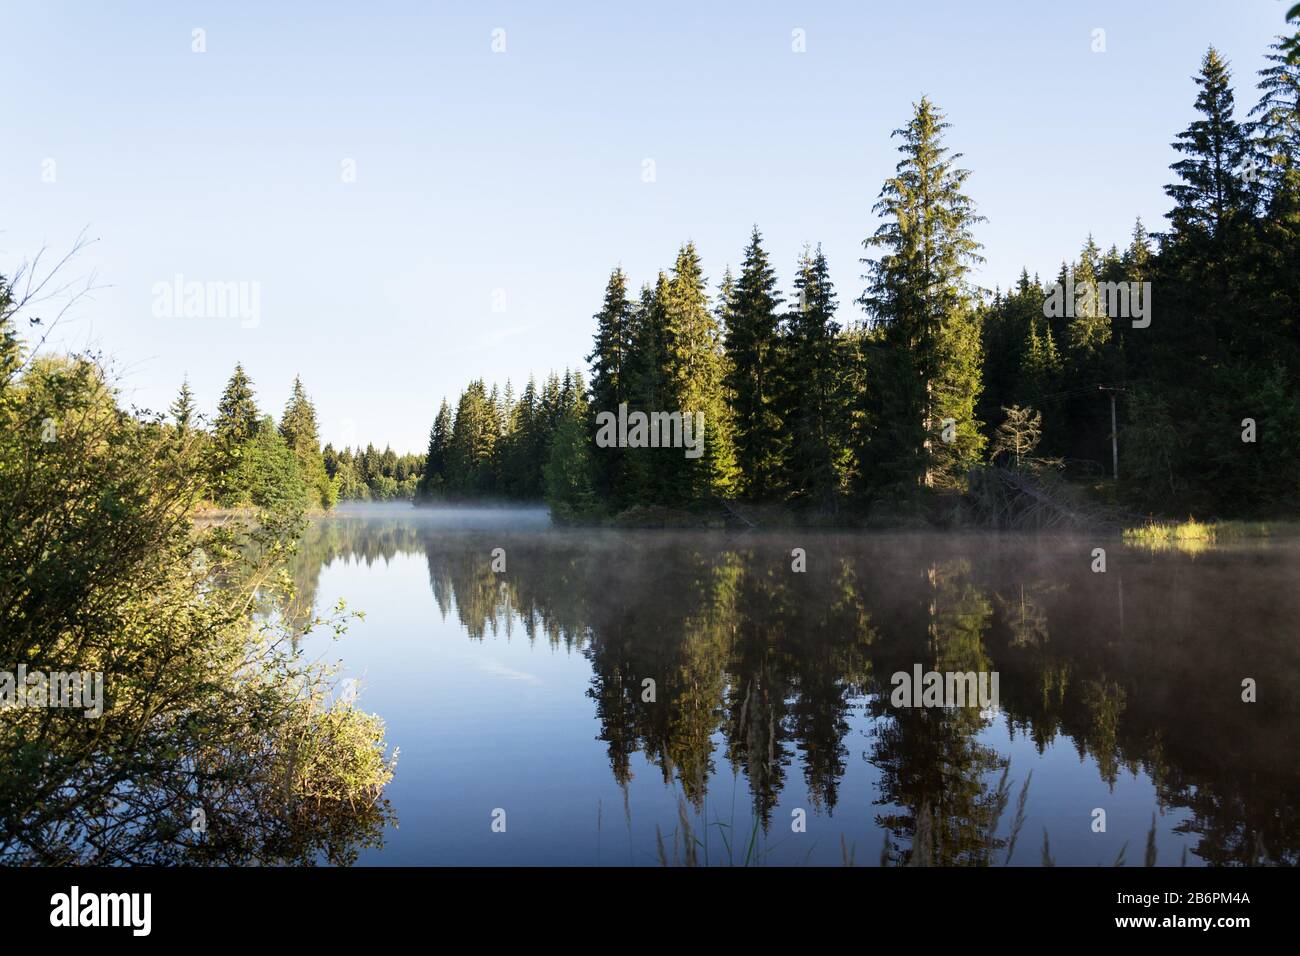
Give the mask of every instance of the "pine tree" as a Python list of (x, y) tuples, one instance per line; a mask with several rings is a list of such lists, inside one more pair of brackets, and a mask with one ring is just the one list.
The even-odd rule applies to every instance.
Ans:
[(665, 344), (664, 379), (665, 392), (670, 401), (667, 411), (680, 410), (683, 415), (703, 413), (705, 426), (702, 457), (687, 460), (679, 449), (658, 449), (670, 473), (670, 498), (678, 503), (692, 503), (732, 495), (737, 480), (730, 414), (724, 391), (725, 358), (722, 351), (720, 330), (709, 308), (705, 280), (694, 244), (688, 241), (680, 250), (663, 299)]
[[(963, 189), (970, 172), (953, 166), (960, 154), (949, 154), (942, 137), (949, 124), (927, 98), (921, 99), (908, 126), (893, 133), (902, 139), (896, 174), (885, 182), (874, 210), (886, 220), (863, 244), (868, 251), (880, 250), (879, 258), (864, 258), (868, 288), (860, 299), (877, 331), (876, 388), (900, 388), (898, 397), (878, 404), (876, 426), (897, 430), (897, 448), (885, 450), (893, 458), (901, 448), (903, 461), (860, 463), (861, 470), (880, 465), (886, 473), (910, 475), (923, 484), (959, 485), (967, 467), (979, 459), (985, 440), (973, 413), (979, 392), (980, 342), (968, 272), (980, 259), (972, 227), (981, 220)], [(903, 418), (896, 420), (882, 409), (886, 403)]]
[(258, 432), (261, 416), (255, 401), (251, 381), (238, 363), (221, 397), (214, 426), (214, 434), (226, 449), (233, 449), (251, 440)]
[(417, 494), (425, 498), (441, 493), (446, 486), (448, 457), (452, 431), (452, 416), (449, 405), (444, 397), (431, 429), (425, 464)]
[(632, 304), (627, 296), (627, 278), (619, 267), (610, 273), (601, 310), (595, 316), (596, 328), (593, 351), (586, 357), (592, 371), (591, 388), (591, 404), (594, 411), (617, 411), (618, 404), (629, 399), (629, 357), (632, 347)]
[(837, 301), (826, 260), (819, 245), (814, 253), (805, 248), (795, 273), (793, 309), (785, 317), (783, 336), (783, 361), (778, 368), (778, 402), (786, 440), (783, 449), (781, 483), (791, 498), (811, 503), (824, 510), (833, 508), (841, 481), (847, 430), (842, 373), (837, 345), (840, 328), (835, 319)]
[(1185, 236), (1203, 236), (1222, 241), (1226, 232), (1243, 213), (1253, 209), (1256, 197), (1245, 172), (1253, 157), (1251, 145), (1243, 129), (1234, 118), (1234, 100), (1228, 67), (1212, 46), (1203, 59), (1201, 73), (1194, 80), (1200, 89), (1195, 108), (1203, 115), (1180, 134), (1172, 147), (1185, 157), (1169, 167), (1179, 175), (1179, 182), (1165, 186), (1165, 191), (1176, 204), (1167, 216), (1175, 233)]
[(197, 414), (193, 394), (186, 377), (183, 381), (180, 390), (176, 399), (169, 408), (169, 413), (180, 435), (185, 436), (196, 426)]
[(333, 506), (338, 497), (338, 486), (329, 477), (320, 448), (315, 409), (301, 383), (300, 378), (295, 376), (291, 396), (284, 410), (279, 427), (279, 433), (295, 456), (304, 482), (320, 506), (327, 509)]
[[(1260, 321), (1263, 327), (1275, 331), (1284, 343), (1294, 342), (1300, 325), (1300, 284), (1294, 280), (1300, 273), (1300, 30), (1288, 41), (1280, 37), (1267, 58), (1270, 65), (1260, 72), (1260, 100), (1250, 113), (1257, 118), (1252, 128), (1263, 164), (1261, 184), (1265, 189), (1266, 213), (1258, 223), (1260, 268), (1256, 286), (1267, 291)], [(1300, 375), (1300, 355), (1285, 345), (1279, 350), (1294, 356), (1290, 362), (1294, 374)]]
[(491, 404), (483, 380), (472, 381), (462, 394), (458, 403), (447, 455), (447, 485), (450, 492), (458, 496), (479, 496), (487, 494), (494, 489), (494, 476), (492, 472), (493, 451), (499, 432), (495, 410)]
[(1058, 448), (1050, 439), (1061, 440), (1058, 394), (1061, 390), (1062, 361), (1050, 328), (1044, 319), (1038, 318), (1031, 321), (1024, 350), (1025, 357), (1021, 369), (1021, 382), (1017, 391), (1024, 399), (1024, 404), (1039, 410), (1043, 417), (1042, 432), (1049, 437), (1049, 448)]
[(319, 454), (319, 440), (315, 410), (301, 383), (300, 378), (295, 376), (291, 396), (282, 415), (279, 430), (287, 445), (303, 459)]
[[(631, 349), (628, 364), (628, 400), (630, 410), (648, 412), (665, 409), (668, 404), (666, 377), (666, 322), (665, 305), (668, 295), (669, 279), (661, 270), (654, 286), (643, 285), (632, 319)], [(668, 476), (671, 468), (662, 467), (662, 452), (652, 449), (629, 450), (623, 457), (625, 468), (625, 485), (614, 490), (616, 507), (664, 503), (669, 499)]]
[(213, 427), (214, 440), (210, 449), (211, 459), (210, 488), (218, 501), (226, 506), (247, 502), (250, 490), (240, 484), (249, 474), (246, 468), (242, 473), (238, 469), (241, 458), (260, 430), (261, 416), (255, 401), (251, 381), (243, 370), (242, 365), (238, 363), (222, 395)]
[(591, 515), (596, 510), (597, 498), (595, 491), (595, 461), (591, 453), (592, 441), (589, 420), (589, 411), (584, 400), (579, 398), (565, 410), (558, 421), (544, 469), (545, 499), (555, 517), (562, 522), (578, 520)]
[(725, 327), (726, 383), (731, 399), (739, 490), (751, 498), (762, 499), (774, 492), (781, 453), (782, 427), (775, 409), (779, 311), (783, 300), (778, 291), (775, 273), (761, 244), (761, 234), (755, 225), (734, 288), (723, 302), (728, 323)]
[(1067, 325), (1069, 349), (1072, 357), (1084, 364), (1093, 364), (1103, 352), (1111, 337), (1111, 323), (1098, 289), (1102, 268), (1100, 250), (1090, 234), (1073, 269), (1073, 287), (1075, 291), (1074, 312)]

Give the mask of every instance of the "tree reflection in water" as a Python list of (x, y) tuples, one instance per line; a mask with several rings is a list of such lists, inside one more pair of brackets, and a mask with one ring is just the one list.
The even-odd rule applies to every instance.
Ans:
[[(322, 566), (338, 559), (372, 564), (402, 554), (423, 554), (439, 614), (455, 616), (472, 641), (494, 634), (571, 649), (591, 662), (590, 695), (613, 777), (625, 787), (638, 752), (676, 786), (699, 819), (713, 775), (728, 772), (744, 780), (755, 817), (765, 833), (788, 824), (772, 819), (779, 797), (799, 773), (812, 809), (833, 814), (855, 745), (848, 739), (854, 711), (870, 717), (861, 758), (878, 771), (874, 821), (886, 834), (883, 861), (902, 865), (982, 865), (1005, 862), (1026, 802), (1025, 779), (986, 731), (998, 724), (1014, 739), (1028, 739), (1039, 754), (1068, 741), (1112, 790), (1121, 771), (1144, 774), (1153, 781), (1160, 810), (1187, 810), (1176, 831), (1194, 835), (1193, 854), (1212, 864), (1295, 863), (1300, 842), (1294, 800), (1300, 789), (1294, 760), (1300, 719), (1300, 647), (1281, 632), (1300, 613), (1295, 550), (1187, 555), (1125, 551), (1107, 575), (1090, 572), (1092, 541), (979, 536), (664, 532), (484, 532), (436, 529), (413, 518), (356, 518), (322, 520), (310, 529), (296, 572), (299, 589), (310, 595)], [(918, 664), (928, 671), (999, 671), (1001, 695), (997, 710), (893, 707), (890, 676)], [(1256, 704), (1242, 704), (1239, 682), (1250, 675), (1267, 687)], [(486, 557), (494, 546), (507, 549), (509, 574), (493, 574)], [(791, 548), (807, 549), (807, 572), (791, 571)], [(1028, 837), (1012, 862), (1037, 862)], [(854, 847), (856, 861), (875, 860), (875, 848)], [(654, 701), (646, 700), (644, 679), (654, 680)]]

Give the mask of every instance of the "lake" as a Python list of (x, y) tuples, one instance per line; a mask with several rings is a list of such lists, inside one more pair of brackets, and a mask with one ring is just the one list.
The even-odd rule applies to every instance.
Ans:
[[(337, 662), (364, 709), (381, 715), (400, 758), (387, 793), (398, 820), (361, 864), (446, 865), (1004, 865), (1144, 865), (1209, 865), (1297, 862), (1300, 731), (1300, 546), (1279, 542), (1188, 553), (1130, 548), (1114, 538), (928, 533), (581, 531), (552, 528), (544, 510), (353, 505), (311, 523), (293, 569), (304, 602), (325, 610), (341, 599), (366, 615), (337, 640), (318, 629), (302, 642), (310, 656)], [(893, 700), (899, 677), (931, 673), (996, 675), (996, 701), (923, 707)]]

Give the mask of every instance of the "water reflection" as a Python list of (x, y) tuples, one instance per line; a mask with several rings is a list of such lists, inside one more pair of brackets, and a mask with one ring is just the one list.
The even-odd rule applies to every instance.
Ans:
[[(1155, 795), (1140, 811), (1190, 850), (1189, 864), (1296, 863), (1300, 646), (1288, 633), (1300, 610), (1296, 549), (1183, 555), (1112, 549), (1109, 573), (1092, 574), (1090, 551), (1098, 542), (975, 536), (869, 536), (843, 534), (585, 533), (525, 529), (511, 518), (494, 527), (450, 526), (406, 513), (330, 518), (312, 525), (295, 571), (304, 609), (310, 609), (322, 568), (338, 562), (374, 569), (406, 555), (424, 558), (435, 610), (472, 640), (524, 641), (581, 654), (591, 667), (586, 693), (612, 778), (626, 794), (638, 761), (646, 761), (683, 799), (682, 825), (713, 826), (720, 779), (739, 779), (763, 835), (789, 831), (789, 817), (774, 814), (784, 796), (815, 813), (834, 816), (855, 761), (872, 770), (871, 806), (851, 805), (843, 854), (859, 863), (932, 865), (1035, 864), (1047, 829), (1056, 863), (1109, 864), (1125, 840), (1128, 863), (1141, 862), (1146, 832), (1125, 833), (1095, 851), (1087, 812), (1051, 812), (1066, 776), (1087, 765), (1112, 796), (1125, 775), (1148, 779)], [(895, 708), (889, 676), (918, 664), (927, 670), (1000, 673), (998, 708)], [(1249, 676), (1259, 682), (1259, 702), (1242, 703), (1241, 681)], [(807, 550), (807, 572), (791, 572), (793, 547)], [(1023, 794), (1030, 764), (1012, 752), (1045, 758)], [(491, 571), (493, 548), (505, 548), (507, 571)], [(370, 697), (365, 706), (386, 717), (383, 698)]]

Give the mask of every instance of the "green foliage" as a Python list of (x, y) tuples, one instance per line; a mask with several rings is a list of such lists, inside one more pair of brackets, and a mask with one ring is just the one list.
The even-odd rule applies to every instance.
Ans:
[(735, 462), (732, 415), (724, 389), (726, 364), (721, 345), (721, 333), (715, 316), (711, 313), (699, 256), (692, 242), (682, 246), (662, 298), (663, 326), (662, 384), (664, 404), (653, 410), (704, 414), (705, 432), (702, 457), (687, 460), (679, 449), (659, 449), (664, 467), (668, 470), (667, 503), (678, 504), (702, 501), (734, 494), (738, 475)]
[(731, 402), (739, 492), (746, 497), (764, 499), (777, 489), (778, 471), (785, 437), (776, 407), (780, 357), (778, 336), (779, 310), (783, 300), (777, 288), (776, 275), (761, 244), (761, 235), (756, 225), (744, 254), (740, 275), (729, 291), (725, 282), (721, 305), (725, 316), (725, 380)]
[(877, 393), (868, 414), (874, 414), (875, 426), (896, 429), (897, 439), (886, 443), (866, 442), (859, 449), (863, 473), (877, 467), (888, 480), (903, 478), (929, 486), (960, 486), (967, 468), (978, 460), (985, 442), (974, 412), (980, 390), (981, 348), (978, 321), (967, 276), (972, 265), (980, 260), (971, 228), (981, 220), (963, 189), (970, 173), (953, 165), (961, 154), (950, 155), (942, 137), (949, 124), (929, 100), (922, 98), (907, 126), (893, 133), (902, 140), (896, 174), (885, 182), (874, 209), (884, 221), (863, 247), (880, 255), (866, 260), (868, 288), (859, 301), (872, 319), (873, 331), (866, 386)]
[(555, 517), (562, 522), (591, 517), (596, 510), (595, 467), (585, 402), (579, 402), (566, 412), (560, 420), (554, 434), (549, 457), (544, 469), (545, 499)]
[(239, 447), (235, 465), (224, 477), (223, 495), (217, 502), (225, 507), (251, 506), (276, 512), (287, 512), (306, 509), (311, 502), (309, 488), (294, 453), (276, 428), (271, 416), (265, 416), (253, 438)]
[[(0, 780), (0, 865), (277, 864), (349, 863), (363, 846), (377, 845), (391, 814), (382, 793), (392, 774), (379, 719), (328, 699), (330, 677), (293, 651), (291, 632), (254, 611), (257, 595), (268, 593), (301, 522), (293, 510), (264, 512), (253, 530), (195, 530), (191, 512), (203, 493), (207, 464), (199, 433), (166, 424), (161, 416), (126, 414), (97, 364), (82, 357), (24, 357), (12, 333), (13, 301), (0, 281), (0, 640), (0, 669), (103, 674), (103, 714), (88, 720), (81, 709), (25, 707), (0, 708), (0, 749), (6, 756)], [(249, 437), (276, 467), (293, 471), (294, 457), (268, 420)], [(204, 810), (207, 833), (191, 831), (193, 807)], [(275, 497), (272, 508), (293, 503)]]
[(814, 253), (805, 248), (795, 275), (793, 309), (785, 315), (781, 340), (782, 361), (776, 366), (775, 375), (779, 428), (784, 435), (779, 483), (791, 500), (812, 504), (822, 510), (833, 510), (842, 487), (847, 466), (847, 417), (842, 413), (849, 400), (842, 352), (836, 345), (841, 330), (835, 319), (837, 301), (826, 260), (819, 245)]

